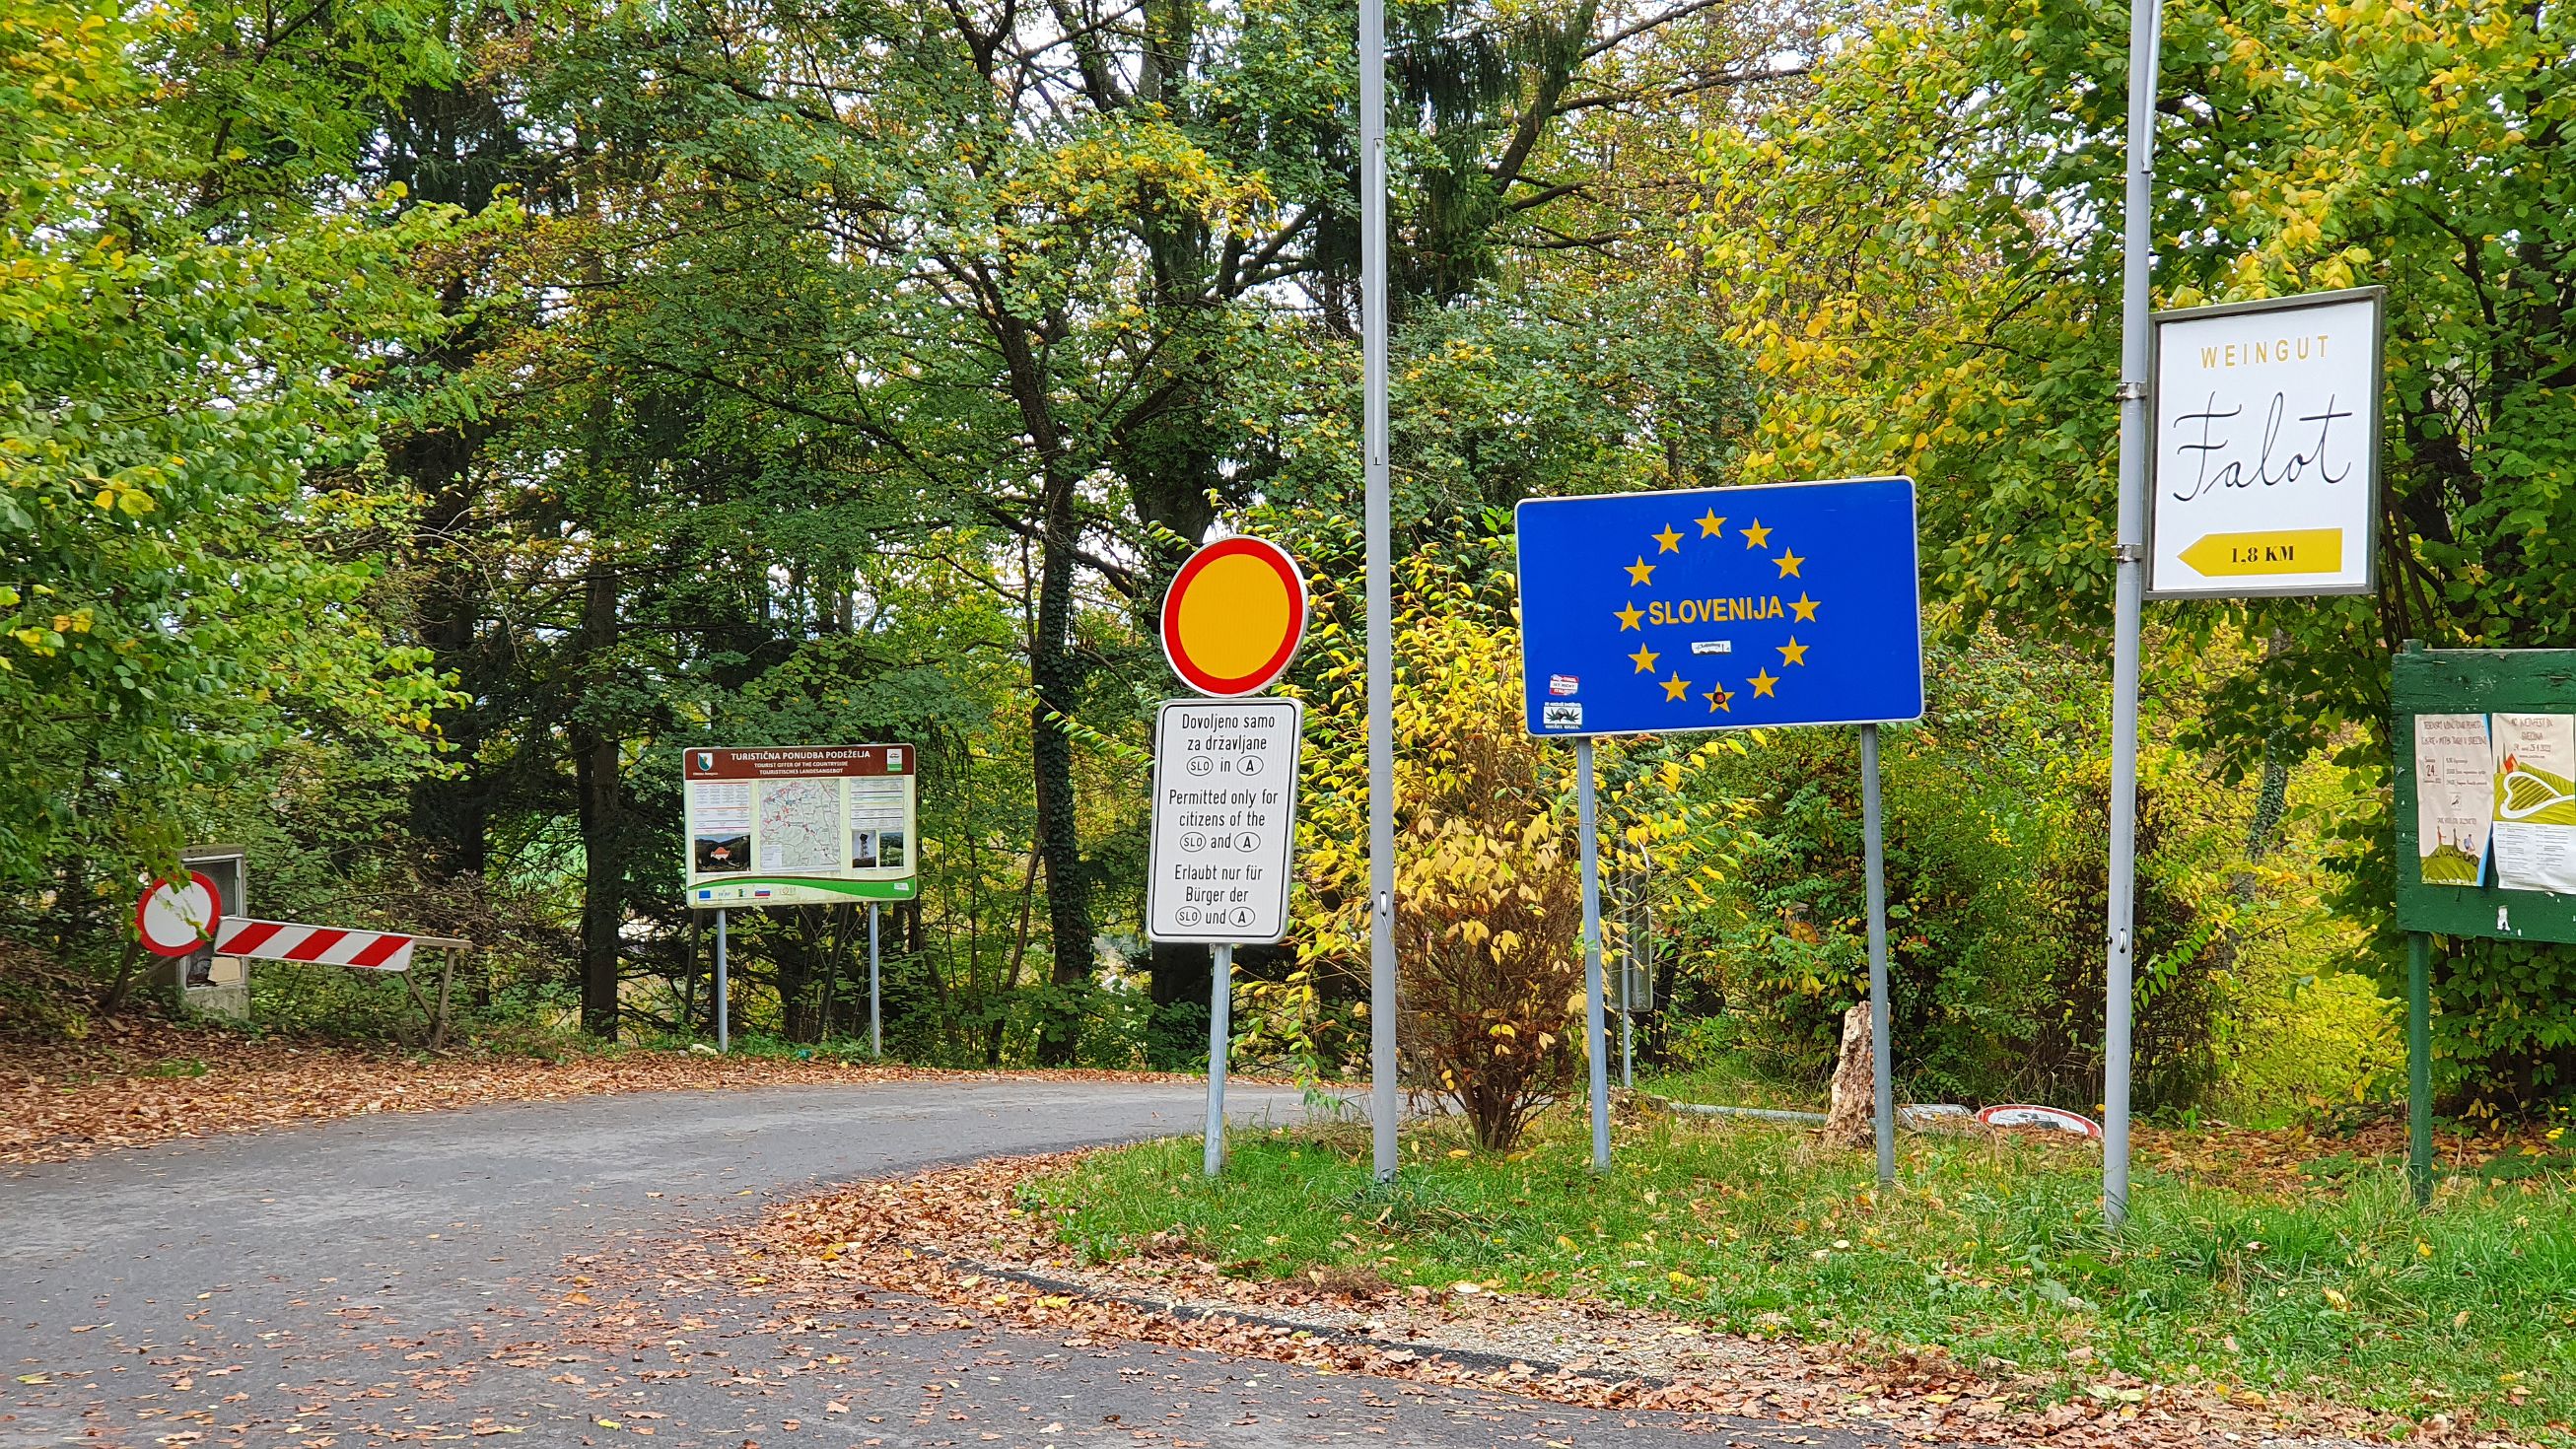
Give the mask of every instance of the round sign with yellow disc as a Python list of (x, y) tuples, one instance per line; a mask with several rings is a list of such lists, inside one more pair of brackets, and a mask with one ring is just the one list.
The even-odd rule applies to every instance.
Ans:
[(1300, 644), (1307, 619), (1307, 596), (1301, 573), (1286, 551), (1257, 538), (1235, 537), (1209, 544), (1190, 557), (1177, 573), (1163, 603), (1161, 615), (1163, 649), (1176, 675), (1193, 688), (1212, 697), (1237, 697), (1261, 690), (1284, 672)]

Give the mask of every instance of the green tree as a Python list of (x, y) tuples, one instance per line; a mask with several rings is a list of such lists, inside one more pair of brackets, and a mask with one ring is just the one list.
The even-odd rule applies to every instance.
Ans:
[(192, 91), (163, 84), (168, 71), (206, 46), (196, 16), (42, 0), (0, 16), (0, 348), (0, 738), (17, 782), (0, 803), (0, 873), (20, 883), (50, 877), (74, 926), (139, 868), (172, 862), (189, 793), (226, 781), (298, 735), (358, 740), (394, 759), (427, 760), (429, 711), (443, 696), (416, 652), (391, 641), (368, 605), (374, 543), (401, 508), (381, 485), (356, 378), (377, 362), (383, 339), (435, 335), (440, 319), (409, 281), (405, 259), (450, 223), (434, 210), (397, 218), (385, 198), (320, 212), (285, 202), (239, 206), (226, 178), (245, 175), (246, 152)]
[[(2565, 69), (2576, 22), (2559, 6), (2422, 6), (2366, 0), (2276, 11), (2182, 2), (2166, 9), (2156, 188), (2157, 303), (2175, 306), (2377, 282), (2389, 286), (2381, 591), (2375, 598), (2178, 606), (2169, 678), (2210, 698), (2192, 737), (2231, 780), (2361, 730), (2347, 761), (2383, 769), (2387, 654), (2406, 637), (2443, 645), (2568, 646), (2576, 636), (2565, 590), (2576, 429), (2568, 311), (2576, 296), (2576, 90)], [(1734, 331), (1775, 389), (1745, 471), (1753, 479), (1903, 470), (1922, 481), (1928, 582), (1971, 620), (1997, 612), (2022, 627), (2099, 624), (2109, 597), (2126, 11), (2033, 0), (1973, 0), (1887, 11), (1820, 67), (1804, 102), (1703, 135), (1703, 257)], [(2564, 1006), (2576, 952), (2528, 944), (2458, 943), (2441, 978), (2443, 1048), (2487, 1091), (2565, 1091), (2576, 1068), (2576, 1014)], [(2384, 813), (2354, 824), (2347, 904), (2385, 923), (2391, 870)], [(2239, 636), (2277, 640), (2256, 667), (2207, 678), (2191, 658), (2197, 641)]]

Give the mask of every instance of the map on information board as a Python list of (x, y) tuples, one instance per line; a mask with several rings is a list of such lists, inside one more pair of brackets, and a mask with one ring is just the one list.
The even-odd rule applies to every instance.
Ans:
[(837, 779), (793, 779), (760, 783), (756, 837), (759, 870), (802, 874), (835, 871), (839, 848), (843, 783)]
[(732, 908), (914, 899), (918, 891), (915, 853), (916, 753), (908, 744), (871, 746), (690, 749), (682, 752), (688, 904), (694, 908)]

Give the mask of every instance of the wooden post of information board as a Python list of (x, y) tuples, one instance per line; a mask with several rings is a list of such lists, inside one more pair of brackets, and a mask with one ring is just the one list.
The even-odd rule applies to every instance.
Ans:
[(2413, 1194), (2419, 1207), (2430, 1203), (2433, 1185), (2432, 1168), (2429, 1019), (2430, 1015), (2429, 968), (2430, 936), (2423, 931), (2409, 932), (2408, 1013), (2409, 1143), (2409, 1172)]

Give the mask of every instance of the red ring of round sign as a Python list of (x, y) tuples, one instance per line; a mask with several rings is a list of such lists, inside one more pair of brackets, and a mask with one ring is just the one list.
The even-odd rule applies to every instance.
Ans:
[(144, 948), (163, 957), (185, 957), (211, 944), (221, 920), (221, 897), (215, 885), (204, 873), (190, 871), (186, 883), (166, 880), (158, 883), (138, 901), (135, 918), (139, 939)]
[(1175, 576), (1161, 608), (1161, 636), (1167, 660), (1183, 682), (1204, 695), (1235, 698), (1257, 692), (1279, 678), (1300, 646), (1309, 611), (1303, 577), (1292, 557), (1275, 545), (1255, 537), (1234, 537), (1209, 544), (1190, 556)]

